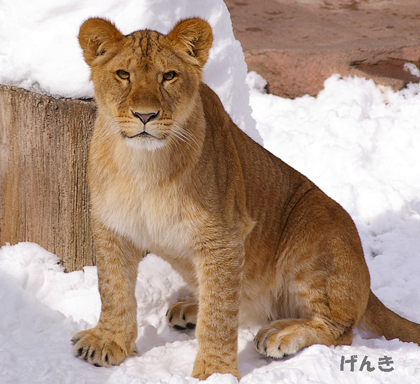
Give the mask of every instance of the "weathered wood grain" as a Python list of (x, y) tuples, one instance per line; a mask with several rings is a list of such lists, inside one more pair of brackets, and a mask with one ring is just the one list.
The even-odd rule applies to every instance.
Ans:
[(93, 101), (57, 99), (13, 87), (0, 85), (0, 245), (25, 241), (36, 242), (61, 258), (67, 271), (79, 270), (86, 265), (94, 265), (95, 261), (89, 214), (89, 199), (86, 178), (86, 169), (88, 146), (93, 128), (96, 108)]

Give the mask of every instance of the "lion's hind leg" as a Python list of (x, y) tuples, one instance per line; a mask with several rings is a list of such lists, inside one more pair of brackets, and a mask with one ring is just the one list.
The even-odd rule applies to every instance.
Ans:
[(256, 336), (254, 341), (258, 352), (265, 356), (276, 358), (281, 358), (287, 355), (291, 355), (296, 353), (300, 350), (313, 344), (334, 345), (347, 345), (351, 344), (353, 337), (352, 329), (338, 324), (334, 324), (318, 319), (282, 319), (273, 322), (261, 329)]
[(197, 300), (195, 298), (185, 301), (179, 302), (173, 306), (169, 309), (166, 315), (167, 319), (169, 325), (176, 329), (180, 330), (191, 329), (195, 328), (197, 322), (198, 304)]

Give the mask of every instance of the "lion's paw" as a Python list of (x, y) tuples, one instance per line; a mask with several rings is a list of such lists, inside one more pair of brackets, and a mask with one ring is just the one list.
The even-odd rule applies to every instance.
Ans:
[(184, 302), (180, 302), (171, 307), (168, 311), (166, 315), (168, 324), (176, 329), (181, 330), (190, 329), (194, 329), (197, 322), (198, 304), (195, 299), (191, 299)]
[(195, 361), (192, 376), (200, 380), (206, 380), (210, 376), (215, 373), (226, 374), (231, 374), (236, 377), (239, 382), (241, 378), (237, 365), (237, 357), (235, 353), (233, 356), (223, 356), (223, 357), (211, 355), (204, 355), (199, 352)]
[(296, 320), (296, 324), (293, 324), (293, 320), (281, 320), (260, 329), (254, 340), (257, 351), (264, 356), (275, 358), (281, 358), (285, 356), (292, 355), (308, 345), (306, 329), (300, 325), (298, 320)]
[(292, 355), (304, 348), (314, 344), (333, 345), (351, 344), (352, 336), (352, 332), (342, 335), (338, 338), (335, 338), (334, 331), (329, 324), (319, 320), (303, 319), (280, 319), (262, 328), (257, 334), (254, 340), (258, 352), (266, 356), (276, 358), (282, 358), (283, 356)]
[(127, 348), (117, 340), (122, 338), (117, 335), (109, 335), (94, 328), (89, 330), (83, 331), (76, 334), (72, 339), (74, 346), (73, 351), (75, 356), (99, 367), (107, 367), (121, 364), (126, 357), (138, 353), (134, 342), (128, 343), (131, 347)]

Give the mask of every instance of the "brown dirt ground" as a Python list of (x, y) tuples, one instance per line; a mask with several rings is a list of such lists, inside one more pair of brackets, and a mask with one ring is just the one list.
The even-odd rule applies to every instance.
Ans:
[(269, 83), (269, 92), (291, 98), (307, 94), (316, 95), (323, 87), (323, 81), (335, 72), (343, 76), (356, 75), (374, 79), (376, 83), (400, 89), (410, 82), (418, 82), (420, 79), (403, 69), (405, 62), (411, 62), (420, 67), (420, 0), (229, 0), (225, 0), (231, 15), (235, 35), (242, 45), (249, 70), (254, 70), (261, 74)]

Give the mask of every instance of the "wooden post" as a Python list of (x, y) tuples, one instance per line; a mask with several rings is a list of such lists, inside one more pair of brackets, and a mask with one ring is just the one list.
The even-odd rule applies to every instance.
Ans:
[(93, 130), (96, 108), (94, 102), (68, 99), (56, 99), (13, 87), (0, 85), (0, 245), (25, 241), (35, 242), (60, 257), (67, 271), (79, 270), (86, 265), (94, 265), (95, 261), (90, 223), (88, 190), (86, 179), (86, 167), (89, 141)]

